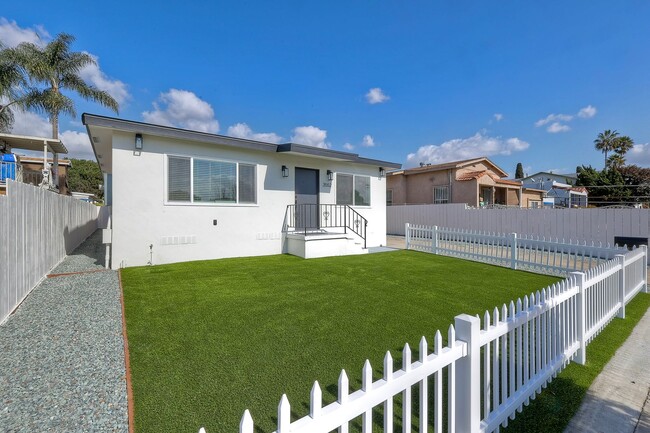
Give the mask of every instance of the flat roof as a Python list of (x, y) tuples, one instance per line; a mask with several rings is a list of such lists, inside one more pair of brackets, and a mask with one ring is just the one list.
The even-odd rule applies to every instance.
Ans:
[(387, 169), (401, 168), (401, 164), (391, 162), (360, 157), (358, 154), (333, 150), (293, 143), (276, 144), (197, 131), (167, 126), (134, 121), (92, 114), (84, 113), (81, 120), (86, 127), (98, 161), (104, 172), (106, 165), (110, 165), (110, 161), (103, 162), (105, 151), (98, 153), (98, 148), (102, 147), (101, 131), (95, 134), (97, 128), (111, 129), (116, 130), (198, 142), (207, 143), (244, 149), (270, 152), (289, 153), (315, 157), (383, 167)]
[(33, 151), (43, 151), (45, 145), (47, 145), (51, 152), (58, 153), (67, 154), (68, 150), (64, 145), (61, 140), (43, 137), (28, 136), (3, 133), (0, 133), (0, 142), (4, 142), (12, 148)]

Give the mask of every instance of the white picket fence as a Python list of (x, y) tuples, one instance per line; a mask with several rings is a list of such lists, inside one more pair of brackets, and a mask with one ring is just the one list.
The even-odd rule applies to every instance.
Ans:
[[(290, 402), (284, 394), (279, 403), (277, 433), (323, 433), (336, 430), (340, 433), (348, 433), (351, 420), (361, 416), (362, 432), (369, 433), (373, 428), (373, 411), (383, 412), (383, 432), (393, 433), (395, 426), (395, 397), (401, 393), (401, 424), (404, 433), (411, 432), (414, 419), (419, 426), (419, 433), (426, 433), (431, 426), (435, 432), (484, 433), (497, 432), (511, 420), (572, 360), (582, 364), (586, 363), (586, 346), (615, 316), (625, 318), (625, 306), (641, 289), (647, 293), (647, 247), (643, 246), (615, 257), (585, 272), (574, 272), (565, 280), (484, 313), (483, 319), (465, 314), (455, 317), (455, 324), (450, 326), (445, 345), (439, 330), (435, 334), (432, 352), (425, 337), (420, 340), (418, 360), (412, 361), (410, 348), (407, 343), (402, 350), (402, 368), (395, 371), (391, 354), (387, 352), (383, 361), (383, 378), (373, 382), (373, 370), (368, 360), (363, 366), (361, 389), (351, 392), (346, 371), (340, 371), (337, 401), (323, 407), (321, 386), (316, 381), (311, 389), (309, 415), (292, 422)], [(240, 423), (239, 433), (253, 433), (255, 429), (251, 413), (246, 409)], [(413, 410), (414, 398), (418, 400), (417, 417)], [(447, 378), (446, 393), (443, 389), (443, 373)]]
[(2, 323), (15, 308), (55, 265), (59, 263), (65, 256), (97, 229), (98, 207), (70, 197), (64, 196), (30, 185), (8, 180), (6, 195), (0, 197), (0, 323)]
[(565, 275), (569, 272), (584, 271), (627, 251), (625, 247), (573, 241), (555, 240), (516, 234), (488, 233), (470, 230), (451, 229), (434, 226), (413, 225), (406, 223), (405, 228), (405, 235), (406, 248), (436, 254), (445, 255), (519, 269), (555, 275)]

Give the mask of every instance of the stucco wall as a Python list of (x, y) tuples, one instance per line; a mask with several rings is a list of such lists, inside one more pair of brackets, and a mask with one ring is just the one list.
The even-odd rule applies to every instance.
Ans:
[(467, 180), (465, 181), (454, 181), (452, 187), (452, 203), (464, 203), (470, 206), (478, 206), (477, 191), (477, 180)]
[(543, 197), (543, 193), (541, 192), (528, 191), (524, 190), (522, 194), (522, 207), (530, 208), (532, 206), (531, 202), (535, 201), (538, 202), (540, 207), (542, 206)]
[[(297, 156), (288, 154), (235, 149), (221, 146), (180, 141), (144, 135), (144, 151), (137, 155), (133, 148), (134, 134), (115, 132), (113, 136), (112, 167), (112, 229), (112, 268), (145, 265), (150, 261), (155, 264), (218, 258), (278, 254), (283, 253), (283, 237), (281, 232), (287, 205), (294, 203), (295, 166), (320, 170), (320, 203), (336, 203), (335, 181), (327, 181), (326, 170), (371, 176), (371, 206), (354, 208), (368, 220), (367, 246), (386, 245), (385, 178), (378, 179), (378, 167)], [(166, 161), (165, 154), (197, 157), (257, 164), (257, 205), (212, 204), (165, 204)], [(289, 178), (282, 178), (281, 165), (287, 165), (290, 170)], [(170, 240), (179, 244), (166, 245)]]

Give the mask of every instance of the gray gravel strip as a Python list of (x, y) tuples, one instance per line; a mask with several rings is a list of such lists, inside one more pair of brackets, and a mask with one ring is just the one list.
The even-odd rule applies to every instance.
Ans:
[(102, 244), (102, 230), (97, 230), (70, 254), (57, 266), (49, 274), (71, 273), (75, 272), (96, 270), (105, 269), (105, 256), (106, 246)]
[[(115, 270), (49, 278), (39, 285), (0, 329), (0, 432), (128, 432), (127, 405), (121, 311), (118, 277)], [(58, 267), (69, 273), (97, 269), (93, 258), (77, 252), (95, 249), (87, 243), (97, 243), (97, 236), (92, 236)]]

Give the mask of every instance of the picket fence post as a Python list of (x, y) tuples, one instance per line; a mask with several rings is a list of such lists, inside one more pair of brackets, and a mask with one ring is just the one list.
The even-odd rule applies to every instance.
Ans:
[(515, 270), (517, 269), (517, 259), (518, 261), (517, 252), (517, 233), (511, 233), (510, 238), (511, 236), (511, 268)]
[(405, 245), (407, 250), (410, 249), (410, 225), (411, 224), (407, 223), (405, 225), (405, 241), (406, 245)]
[(625, 256), (623, 255), (616, 255), (615, 259), (617, 258), (621, 268), (618, 273), (619, 277), (618, 281), (619, 289), (619, 299), (620, 305), (617, 317), (624, 319), (626, 315), (625, 308)]
[(642, 245), (641, 247), (644, 255), (643, 264), (644, 262), (643, 271), (644, 293), (649, 293), (647, 281), (648, 281), (647, 269), (648, 263), (648, 246), (646, 245)]
[(438, 242), (438, 228), (437, 226), (433, 226), (432, 231), (432, 252), (433, 254), (437, 254)]
[(585, 365), (586, 361), (586, 340), (585, 336), (586, 332), (586, 304), (585, 281), (585, 273), (581, 272), (571, 272), (570, 276), (574, 277), (578, 288), (577, 303), (577, 336), (579, 344), (579, 349), (575, 360), (578, 364)]
[(455, 317), (456, 339), (467, 343), (467, 355), (456, 362), (455, 382), (456, 386), (455, 393), (455, 421), (456, 431), (466, 433), (478, 433), (480, 429), (480, 396), (481, 376), (480, 372), (481, 358), (479, 338), (480, 330), (480, 321), (478, 317), (462, 314)]

